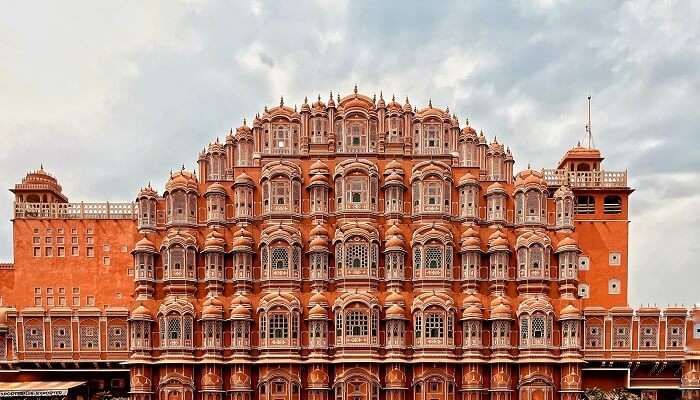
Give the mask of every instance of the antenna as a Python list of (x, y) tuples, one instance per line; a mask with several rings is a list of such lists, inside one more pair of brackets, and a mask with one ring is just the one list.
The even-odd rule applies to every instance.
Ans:
[(593, 139), (592, 133), (591, 118), (591, 98), (590, 94), (587, 98), (588, 102), (588, 121), (585, 128), (586, 130), (586, 137), (588, 145), (588, 149), (592, 147)]

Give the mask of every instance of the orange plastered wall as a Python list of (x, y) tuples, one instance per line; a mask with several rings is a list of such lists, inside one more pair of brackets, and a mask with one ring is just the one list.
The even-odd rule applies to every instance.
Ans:
[[(42, 305), (47, 306), (47, 288), (53, 288), (54, 305), (58, 306), (59, 288), (65, 288), (65, 306), (73, 306), (73, 288), (79, 288), (80, 306), (88, 306), (87, 301), (88, 296), (94, 296), (94, 306), (101, 308), (105, 305), (126, 307), (130, 305), (133, 288), (133, 278), (128, 272), (133, 266), (133, 258), (130, 252), (138, 236), (134, 221), (130, 220), (13, 220), (15, 269), (7, 282), (3, 281), (6, 303), (19, 309), (35, 306), (35, 297), (42, 297)], [(45, 252), (45, 247), (53, 247), (52, 256), (48, 257)], [(87, 255), (87, 247), (92, 247), (94, 252), (92, 258)], [(65, 255), (59, 256), (58, 249), (62, 245), (65, 249)], [(73, 255), (71, 250), (76, 245), (79, 251), (77, 256)], [(39, 248), (42, 255), (35, 257), (34, 248)], [(73, 244), (73, 236), (78, 238), (78, 244)], [(51, 237), (51, 244), (46, 243), (46, 237)], [(92, 237), (92, 245), (88, 245), (88, 237)], [(63, 244), (58, 244), (59, 237), (63, 237)], [(40, 293), (35, 294), (35, 288), (40, 288)], [(39, 244), (35, 243), (35, 237), (39, 238)], [(63, 229), (63, 233), (59, 235), (59, 229)]]

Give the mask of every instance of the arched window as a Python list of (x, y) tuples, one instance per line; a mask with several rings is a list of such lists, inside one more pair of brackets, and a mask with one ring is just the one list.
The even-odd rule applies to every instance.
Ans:
[(415, 231), (413, 237), (414, 266), (413, 264), (414, 279), (436, 279), (443, 280), (452, 278), (453, 256), (452, 235), (448, 228), (436, 225), (435, 227), (431, 226), (425, 226)]
[(378, 199), (378, 173), (377, 168), (371, 161), (360, 159), (349, 159), (343, 161), (336, 166), (334, 177), (335, 180), (336, 210), (346, 212), (375, 212), (378, 208), (377, 197)]
[(621, 292), (621, 283), (619, 279), (610, 279), (608, 282), (608, 294), (620, 294)]
[(263, 210), (264, 214), (282, 214), (286, 216), (290, 213), (301, 213), (301, 171), (299, 166), (287, 161), (276, 161), (267, 164), (263, 167), (262, 174), (261, 183), (263, 191)]
[(451, 194), (452, 184), (451, 169), (447, 164), (436, 161), (426, 161), (417, 164), (412, 171), (412, 182), (413, 214), (424, 214), (422, 213), (447, 215), (451, 214)]

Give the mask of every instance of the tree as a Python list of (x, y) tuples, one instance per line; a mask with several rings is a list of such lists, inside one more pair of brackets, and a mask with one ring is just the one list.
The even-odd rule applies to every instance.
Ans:
[(606, 391), (596, 387), (588, 389), (584, 392), (583, 398), (586, 400), (640, 400), (639, 396), (625, 389), (621, 388), (617, 388), (612, 390)]

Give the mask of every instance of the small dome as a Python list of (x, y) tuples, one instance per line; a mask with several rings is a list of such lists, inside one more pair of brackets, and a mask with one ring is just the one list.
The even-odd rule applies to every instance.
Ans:
[(560, 320), (575, 319), (580, 319), (581, 317), (581, 311), (577, 308), (571, 304), (569, 304), (561, 310), (560, 315)]
[(158, 197), (158, 193), (151, 187), (150, 182), (147, 187), (141, 189), (138, 194), (136, 198), (150, 198), (154, 199)]
[(254, 185), (254, 183), (252, 179), (249, 175), (244, 172), (243, 172), (235, 178), (234, 185)]
[(387, 309), (386, 314), (386, 318), (389, 319), (405, 319), (405, 313), (403, 308), (397, 304), (393, 304)]
[(202, 319), (218, 319), (222, 318), (223, 314), (223, 312), (221, 308), (211, 304), (207, 304), (209, 305), (204, 305), (202, 311)]
[(461, 320), (483, 319), (483, 315), (482, 310), (478, 307), (474, 305), (472, 305), (464, 309)]
[(326, 307), (329, 305), (329, 304), (325, 296), (320, 292), (315, 292), (309, 299), (309, 304), (312, 305), (320, 305)]
[(491, 319), (511, 319), (511, 311), (510, 307), (504, 304), (500, 304), (495, 307), (491, 309)]
[(239, 305), (232, 309), (231, 314), (231, 319), (250, 319), (251, 314), (249, 309), (242, 305)]
[(398, 292), (391, 292), (385, 299), (385, 304), (404, 304), (404, 299), (402, 295)]
[(327, 176), (322, 174), (315, 174), (317, 175), (313, 175), (309, 181), (309, 185), (306, 187), (309, 187), (319, 185), (328, 186), (329, 184), (329, 180)]
[(479, 297), (472, 293), (463, 299), (463, 307), (467, 308), (467, 307), (471, 305), (475, 305), (479, 307), (483, 306)]
[(328, 241), (320, 236), (316, 236), (310, 241), (309, 245), (309, 249), (310, 251), (321, 250), (327, 251), (328, 249)]
[(319, 223), (313, 227), (309, 233), (310, 236), (324, 236), (328, 237), (328, 231), (323, 225)]
[(156, 251), (155, 246), (145, 235), (143, 238), (138, 241), (135, 245), (134, 250), (134, 252), (150, 252), (155, 253)]
[(390, 237), (386, 242), (385, 247), (385, 251), (388, 250), (404, 249), (404, 241), (397, 235)]
[(473, 185), (478, 185), (479, 183), (476, 177), (470, 173), (468, 171), (466, 174), (462, 176), (458, 182), (458, 187), (459, 187), (470, 184)]
[[(399, 163), (396, 159), (392, 159), (391, 161), (387, 163), (385, 167), (385, 171), (390, 170), (398, 170), (402, 172), (403, 172), (402, 166), (400, 162)], [(391, 171), (394, 172), (398, 172), (396, 171)]]
[(182, 169), (173, 173), (168, 181), (165, 186), (166, 192), (172, 192), (173, 190), (198, 191), (198, 182), (196, 176), (191, 172), (187, 171)]
[(316, 173), (321, 171), (325, 171), (326, 173), (329, 171), (328, 166), (324, 162), (319, 159), (318, 159), (310, 166), (310, 170), (315, 172)]
[(210, 185), (207, 188), (205, 195), (217, 194), (226, 195), (226, 188), (218, 182), (215, 182)]
[(231, 309), (235, 308), (235, 306), (241, 305), (248, 308), (251, 307), (251, 303), (249, 299), (244, 295), (240, 293), (237, 296), (232, 299), (230, 306)]
[(316, 304), (309, 312), (309, 319), (327, 319), (327, 312), (323, 307), (318, 304)]
[(140, 320), (151, 320), (153, 319), (152, 314), (148, 308), (147, 308), (142, 304), (137, 307), (131, 312), (130, 317), (131, 319)]
[(413, 108), (410, 103), (408, 97), (407, 97), (404, 105), (403, 106), (403, 111), (408, 113), (412, 113), (413, 112)]
[(384, 180), (384, 186), (391, 185), (398, 185), (403, 186), (404, 184), (403, 179), (400, 175), (395, 172), (391, 172)]
[(386, 230), (385, 234), (387, 237), (390, 236), (394, 236), (401, 235), (402, 237), (402, 232), (400, 228), (395, 224), (393, 224)]
[(204, 249), (210, 251), (219, 251), (223, 252), (224, 250), (225, 240), (223, 234), (222, 234), (215, 230), (210, 231), (205, 240)]
[(505, 191), (504, 186), (497, 182), (495, 182), (488, 186), (486, 193), (488, 195), (498, 193), (505, 193)]
[(580, 251), (576, 240), (569, 236), (568, 236), (558, 242), (557, 247), (555, 253), (559, 253), (569, 251), (573, 251), (577, 252)]
[(528, 169), (518, 173), (515, 178), (515, 187), (526, 187), (535, 186), (543, 188), (546, 188), (547, 185), (542, 172), (530, 169)]

